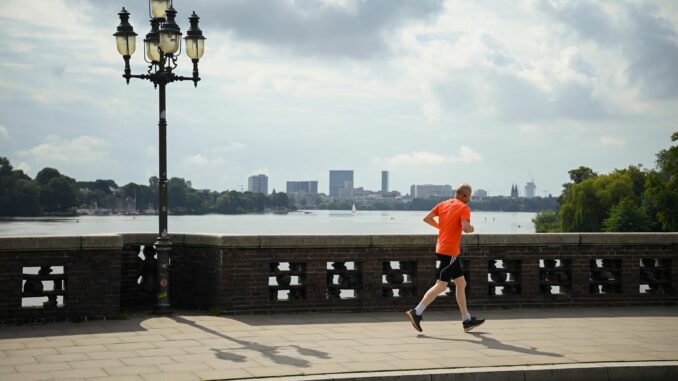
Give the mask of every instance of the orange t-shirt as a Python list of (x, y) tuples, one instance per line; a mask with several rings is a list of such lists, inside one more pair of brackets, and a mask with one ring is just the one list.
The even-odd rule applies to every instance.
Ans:
[(436, 253), (451, 256), (458, 256), (460, 253), (460, 246), (462, 230), (462, 221), (466, 220), (470, 222), (470, 209), (467, 204), (455, 198), (441, 202), (432, 209), (434, 215), (438, 216), (439, 233), (436, 248)]

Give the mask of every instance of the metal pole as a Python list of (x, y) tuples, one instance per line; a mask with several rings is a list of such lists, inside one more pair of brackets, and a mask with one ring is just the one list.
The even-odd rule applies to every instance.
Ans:
[[(154, 314), (171, 314), (169, 299), (169, 256), (171, 249), (171, 242), (168, 233), (168, 208), (167, 185), (167, 160), (166, 129), (167, 125), (166, 118), (166, 83), (162, 80), (159, 84), (159, 179), (158, 183), (159, 191), (159, 235), (155, 243), (155, 247), (157, 254), (158, 274), (159, 284), (157, 298), (157, 303), (154, 309)], [(164, 65), (165, 60), (161, 52), (160, 69), (161, 72), (165, 71)]]

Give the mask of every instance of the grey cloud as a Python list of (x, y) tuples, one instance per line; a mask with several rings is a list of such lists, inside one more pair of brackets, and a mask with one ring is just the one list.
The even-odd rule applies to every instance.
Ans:
[[(481, 70), (470, 73), (465, 73), (464, 78), (451, 78), (436, 85), (434, 91), (446, 109), (456, 113), (477, 113), (481, 114), (494, 113), (499, 120), (513, 122), (531, 122), (557, 119), (590, 120), (609, 116), (604, 107), (592, 97), (592, 89), (582, 84), (574, 82), (558, 85), (552, 92), (547, 92), (528, 81), (512, 74), (486, 70)], [(488, 92), (484, 94), (478, 94), (473, 87), (465, 84), (471, 81), (489, 83)]]
[(442, 2), (438, 0), (385, 0), (357, 1), (355, 12), (350, 12), (334, 7), (321, 6), (318, 1), (299, 1), (257, 0), (217, 2), (202, 0), (197, 2), (196, 7), (203, 6), (206, 26), (213, 26), (232, 31), (236, 36), (266, 44), (288, 48), (303, 53), (317, 55), (367, 57), (384, 52), (386, 47), (382, 32), (395, 28), (408, 20), (428, 17), (441, 9)]
[(678, 35), (669, 22), (653, 13), (654, 8), (648, 7), (644, 7), (637, 9), (632, 9), (630, 13), (631, 22), (634, 26), (633, 32), (624, 45), (624, 54), (629, 60), (628, 75), (630, 80), (639, 86), (644, 96), (651, 99), (670, 99), (678, 97), (678, 72), (676, 68), (678, 64)]
[[(338, 7), (323, 5), (321, 1), (311, 0), (283, 1), (279, 0), (246, 0), (218, 1), (198, 0), (194, 1), (178, 0), (174, 3), (182, 19), (194, 10), (201, 18), (201, 26), (209, 40), (209, 29), (216, 28), (232, 32), (236, 37), (268, 45), (290, 49), (298, 53), (322, 56), (344, 56), (358, 58), (364, 58), (386, 53), (386, 47), (383, 32), (391, 30), (413, 19), (427, 19), (442, 9), (442, 0), (375, 0), (355, 2), (355, 12), (349, 12)], [(126, 8), (131, 12), (135, 12), (141, 16), (147, 15), (147, 8), (135, 4)], [(111, 13), (119, 11), (111, 5), (103, 5), (106, 12)], [(185, 28), (187, 23), (182, 21), (180, 25)], [(95, 4), (100, 2), (91, 0)]]
[(613, 18), (601, 8), (600, 4), (587, 1), (564, 2), (562, 6), (554, 6), (551, 2), (546, 1), (539, 2), (540, 8), (543, 12), (568, 25), (577, 33), (584, 37), (595, 41), (602, 44), (608, 44), (618, 40), (619, 28)]
[(553, 7), (550, 3), (544, 2), (541, 9), (558, 21), (572, 28), (580, 37), (597, 42), (603, 49), (621, 49), (624, 57), (628, 62), (627, 74), (629, 81), (640, 89), (642, 96), (648, 99), (672, 99), (678, 97), (678, 71), (674, 70), (678, 62), (678, 34), (672, 24), (660, 14), (657, 7), (649, 2), (639, 6), (628, 3), (619, 3), (625, 5), (625, 9), (617, 14), (606, 13), (598, 3), (586, 2), (566, 3), (567, 5), (557, 8)]
[(516, 63), (516, 62), (509, 52), (507, 51), (501, 43), (492, 37), (488, 35), (484, 35), (482, 38), (483, 41), (488, 48), (488, 60), (497, 66), (509, 66)]

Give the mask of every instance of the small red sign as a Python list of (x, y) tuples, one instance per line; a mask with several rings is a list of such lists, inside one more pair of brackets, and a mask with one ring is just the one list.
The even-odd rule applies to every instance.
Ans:
[(162, 279), (160, 282), (161, 287), (166, 287), (168, 283), (167, 279)]

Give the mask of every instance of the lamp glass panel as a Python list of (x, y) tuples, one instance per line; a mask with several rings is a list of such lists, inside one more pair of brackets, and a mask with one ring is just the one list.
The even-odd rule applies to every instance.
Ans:
[(159, 62), (160, 60), (159, 43), (157, 42), (147, 42), (149, 41), (145, 42), (146, 52), (146, 56), (149, 61), (152, 61)]
[(204, 52), (204, 39), (186, 39), (186, 51), (188, 56), (192, 59), (199, 59), (203, 56)]
[(165, 11), (169, 8), (170, 4), (170, 0), (149, 0), (150, 2), (152, 16), (155, 18), (165, 18)]
[(136, 48), (136, 36), (122, 36), (116, 36), (116, 44), (118, 52), (122, 55), (131, 55), (135, 52)]
[(179, 48), (181, 39), (179, 34), (173, 33), (166, 33), (160, 32), (160, 47), (162, 51), (166, 54), (172, 54), (176, 52)]

